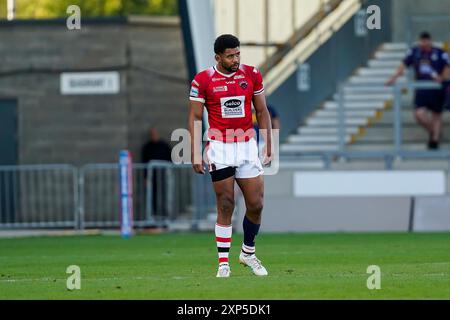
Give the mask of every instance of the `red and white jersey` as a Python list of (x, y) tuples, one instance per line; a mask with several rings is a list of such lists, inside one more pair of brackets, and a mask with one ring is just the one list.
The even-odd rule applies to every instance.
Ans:
[(190, 96), (190, 100), (204, 103), (208, 113), (209, 128), (208, 133), (208, 138), (212, 140), (220, 140), (224, 142), (230, 142), (247, 141), (255, 135), (252, 122), (252, 103), (253, 97), (264, 93), (264, 87), (261, 73), (254, 67), (241, 64), (238, 70), (231, 74), (224, 74), (218, 71), (216, 67), (209, 68), (197, 74), (191, 84)]

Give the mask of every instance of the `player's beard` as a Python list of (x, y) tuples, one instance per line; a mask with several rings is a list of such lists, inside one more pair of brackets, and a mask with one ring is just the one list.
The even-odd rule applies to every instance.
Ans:
[[(235, 64), (228, 67), (222, 64), (222, 67), (227, 71), (230, 73), (233, 73), (237, 71), (239, 67), (239, 64)], [(233, 67), (235, 67), (235, 70), (233, 70)]]

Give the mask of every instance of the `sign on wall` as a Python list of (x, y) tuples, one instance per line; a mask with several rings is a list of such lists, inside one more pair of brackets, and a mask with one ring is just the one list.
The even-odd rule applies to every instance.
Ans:
[(355, 35), (358, 37), (363, 37), (367, 36), (368, 30), (366, 26), (367, 16), (367, 14), (365, 10), (359, 10), (356, 14), (354, 20)]
[(444, 195), (446, 192), (446, 175), (444, 171), (340, 171), (336, 172), (295, 172), (293, 178), (293, 192), (295, 197), (333, 197), (348, 196), (352, 197), (363, 196), (430, 196)]
[(298, 91), (302, 92), (309, 91), (311, 87), (311, 69), (309, 64), (305, 63), (298, 65), (297, 74), (297, 87)]
[(62, 73), (60, 77), (60, 91), (62, 95), (81, 94), (118, 94), (120, 91), (120, 74), (116, 70), (111, 72), (88, 72), (66, 73)]

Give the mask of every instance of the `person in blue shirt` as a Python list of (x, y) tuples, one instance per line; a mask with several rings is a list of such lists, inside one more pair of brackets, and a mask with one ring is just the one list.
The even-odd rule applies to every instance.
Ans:
[[(427, 32), (421, 32), (418, 45), (408, 50), (407, 54), (402, 64), (391, 78), (387, 81), (386, 85), (392, 85), (405, 71), (409, 67), (413, 67), (415, 72), (415, 79), (419, 81), (435, 81), (442, 84), (448, 77), (450, 73), (450, 62), (448, 53), (439, 48), (433, 46), (431, 35)], [(418, 123), (424, 127), (429, 134), (428, 148), (433, 150), (439, 149), (439, 143), (442, 127), (442, 113), (444, 109), (444, 93), (442, 89), (418, 89), (415, 93), (415, 117)], [(428, 111), (432, 113), (430, 118)]]

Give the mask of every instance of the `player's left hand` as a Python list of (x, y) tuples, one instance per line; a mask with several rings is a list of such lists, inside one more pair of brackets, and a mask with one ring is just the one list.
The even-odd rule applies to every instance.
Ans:
[(435, 81), (439, 83), (442, 83), (444, 81), (443, 77), (439, 76), (435, 76), (437, 77), (433, 78), (434, 80)]
[(271, 148), (268, 152), (266, 144), (263, 148), (262, 155), (263, 156), (262, 165), (265, 166), (269, 165), (272, 160), (273, 160), (273, 156)]

